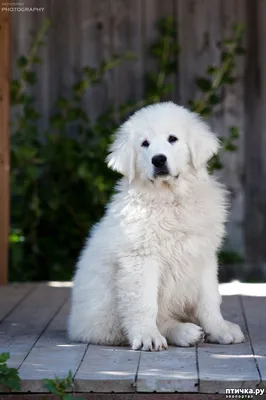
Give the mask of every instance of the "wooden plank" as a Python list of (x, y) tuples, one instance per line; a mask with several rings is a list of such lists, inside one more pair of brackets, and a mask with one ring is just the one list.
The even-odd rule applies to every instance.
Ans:
[[(258, 365), (262, 382), (260, 383), (266, 388), (266, 321), (265, 317), (266, 301), (266, 297), (254, 297), (242, 296), (243, 307), (246, 318), (248, 330), (254, 352), (254, 356)], [(265, 293), (261, 296), (266, 296), (266, 291)]]
[(0, 222), (1, 220), (0, 229), (0, 285), (6, 284), (8, 279), (8, 247), (9, 225), (9, 123), (10, 97), (9, 92), (10, 70), (10, 16), (8, 12), (0, 11), (0, 46), (1, 50), (0, 71)]
[[(56, 78), (58, 81), (64, 72), (65, 68), (62, 68), (60, 76), (56, 75), (56, 77), (52, 76), (51, 66), (54, 62), (50, 54), (52, 45), (55, 42), (50, 38), (54, 28), (54, 24), (49, 27), (43, 39), (45, 44), (38, 49), (37, 54), (43, 62), (34, 66), (34, 70), (37, 76), (37, 82), (32, 88), (32, 93), (36, 100), (35, 103), (37, 109), (40, 114), (40, 118), (37, 122), (38, 129), (43, 133), (45, 129), (50, 129), (49, 124), (49, 117), (54, 110), (54, 100), (51, 95), (51, 90), (57, 88)], [(21, 20), (23, 17), (21, 29), (25, 36), (25, 30), (29, 35), (31, 31), (35, 33), (34, 38), (39, 31), (45, 19), (51, 19), (51, 0), (45, 0), (45, 6), (42, 0), (31, 0), (35, 7), (44, 8), (43, 12), (27, 13), (19, 13)], [(25, 21), (26, 16), (23, 14), (31, 14), (31, 20)], [(61, 12), (68, 8), (65, 1), (64, 6), (61, 8)], [(23, 43), (29, 44), (29, 39)], [(65, 49), (67, 53), (70, 46)], [(51, 81), (54, 86), (52, 89), (51, 85)], [(68, 64), (72, 70), (72, 65)], [(57, 60), (58, 58), (58, 52), (57, 54)], [(28, 48), (26, 55), (29, 50)]]
[(110, 347), (90, 345), (78, 370), (74, 380), (74, 389), (78, 392), (87, 392), (91, 391), (98, 392), (134, 392), (135, 390), (134, 385), (140, 353), (123, 347)]
[[(159, 73), (158, 69), (158, 65), (154, 62), (154, 58), (149, 54), (149, 50), (151, 45), (160, 38), (160, 33), (158, 32), (157, 25), (158, 21), (166, 17), (172, 17), (175, 19), (175, 0), (145, 0), (142, 5), (143, 7), (143, 33), (142, 38), (144, 51), (143, 54), (143, 67), (145, 73), (154, 72)], [(175, 87), (171, 95), (166, 96), (161, 100), (170, 100), (177, 101), (177, 94), (176, 96), (177, 89), (177, 78), (178, 77), (174, 76), (167, 80), (167, 84), (170, 83), (176, 86)]]
[[(244, 86), (245, 56), (237, 56), (234, 75), (237, 79), (233, 85), (228, 85), (224, 91), (221, 113), (217, 121), (219, 134), (228, 138), (230, 126), (236, 126), (239, 130), (239, 138), (236, 142), (238, 149), (234, 152), (221, 152), (221, 159), (223, 164), (223, 168), (219, 174), (229, 190), (231, 194), (231, 211), (229, 220), (227, 224), (227, 229), (226, 248), (230, 250), (236, 250), (242, 257), (244, 252), (244, 232), (243, 228), (244, 212), (244, 189), (243, 185), (244, 155), (244, 123), (245, 119), (244, 106)], [(227, 39), (232, 37), (234, 25), (238, 23), (245, 23), (245, 15), (246, 9), (244, 0), (223, 0), (221, 10), (221, 19), (222, 23), (221, 32), (221, 40)], [(245, 35), (242, 42), (245, 48)]]
[(220, 0), (177, 0), (177, 21), (179, 29), (178, 36), (179, 43), (181, 50), (179, 57), (179, 72), (180, 100), (181, 104), (187, 106), (189, 100), (194, 99), (199, 92), (195, 83), (195, 78), (199, 76), (205, 75), (206, 68), (211, 64), (219, 64), (220, 56), (220, 51), (217, 42), (220, 38), (220, 32), (221, 28), (220, 21)]
[(109, 89), (113, 103), (116, 107), (130, 100), (132, 101), (142, 99), (143, 91), (143, 54), (142, 11), (143, 2), (140, 0), (130, 1), (132, 0), (109, 0), (110, 12), (110, 25), (109, 27), (111, 50), (113, 54), (121, 54), (130, 51), (136, 55), (137, 61), (131, 61), (123, 62), (121, 66), (117, 67), (110, 73)]
[(140, 362), (137, 377), (137, 392), (143, 392), (198, 392), (198, 377), (196, 359), (196, 348), (185, 348), (169, 347), (168, 351), (147, 353), (141, 353)]
[[(92, 0), (80, 0), (81, 14), (81, 21), (80, 25), (81, 29), (81, 43), (83, 43), (81, 51), (81, 66), (88, 66), (97, 68), (103, 60), (109, 60), (112, 53), (112, 50), (110, 32), (110, 25), (112, 21), (110, 19), (110, 4), (109, 0), (100, 0), (96, 1)], [(112, 104), (112, 94), (110, 90), (110, 85), (111, 73), (107, 73), (100, 85), (95, 85), (89, 89), (84, 97), (84, 105), (89, 117), (93, 120), (100, 114), (106, 110), (107, 106)]]
[(52, 287), (47, 284), (42, 284), (37, 286), (36, 290), (34, 291), (19, 304), (19, 307), (15, 308), (0, 325), (0, 352), (10, 352), (10, 359), (8, 362), (9, 367), (19, 368), (29, 352), (47, 325), (54, 316), (68, 296), (68, 290), (70, 289), (59, 287)]
[(265, 110), (266, 100), (266, 51), (265, 44), (266, 26), (265, 22), (266, 8), (266, 1), (255, 0), (247, 3), (247, 64), (245, 80), (245, 109), (246, 115), (245, 148), (245, 218), (246, 269), (248, 274), (255, 278), (266, 278), (266, 248), (265, 244), (266, 230), (266, 119), (266, 114)]
[[(50, 18), (52, 23), (50, 28), (47, 42), (49, 47), (49, 51), (48, 58), (44, 59), (44, 63), (48, 63), (46, 74), (46, 85), (50, 88), (48, 93), (52, 106), (49, 112), (54, 112), (55, 101), (60, 97), (64, 97), (69, 98), (72, 84), (77, 80), (77, 71), (79, 67), (79, 47), (80, 39), (79, 35), (80, 31), (80, 22), (78, 18), (80, 7), (79, 1), (76, 2), (75, 7), (72, 7), (69, 0), (50, 0), (48, 3)], [(75, 33), (73, 30), (73, 26), (75, 23)], [(72, 41), (75, 40), (75, 45)]]
[(6, 316), (6, 315), (10, 313), (19, 303), (21, 301), (28, 295), (31, 290), (33, 290), (34, 286), (33, 284), (9, 284), (9, 285), (2, 288), (1, 287), (0, 294), (0, 323)]
[(67, 376), (70, 370), (74, 376), (80, 364), (86, 350), (87, 344), (71, 343), (67, 340), (66, 326), (69, 309), (67, 302), (49, 325), (36, 343), (19, 369), (19, 374), (21, 379), (22, 391), (31, 392), (44, 392), (43, 383), (43, 379), (52, 379), (56, 376), (63, 378)]
[(199, 377), (199, 391), (202, 393), (225, 393), (225, 389), (234, 388), (256, 388), (256, 385), (260, 382), (260, 378), (258, 372), (253, 356), (252, 350), (245, 327), (245, 323), (241, 307), (240, 301), (238, 296), (223, 296), (222, 311), (224, 318), (232, 322), (240, 324), (246, 336), (246, 342), (232, 345), (218, 345), (205, 343), (199, 346), (198, 351)]

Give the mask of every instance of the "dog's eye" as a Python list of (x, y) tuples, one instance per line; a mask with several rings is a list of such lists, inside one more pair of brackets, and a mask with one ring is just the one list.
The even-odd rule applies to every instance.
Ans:
[(149, 147), (150, 143), (146, 140), (144, 140), (141, 145), (143, 147)]
[(178, 139), (178, 138), (172, 135), (171, 134), (168, 138), (168, 142), (170, 143), (174, 143), (179, 140)]

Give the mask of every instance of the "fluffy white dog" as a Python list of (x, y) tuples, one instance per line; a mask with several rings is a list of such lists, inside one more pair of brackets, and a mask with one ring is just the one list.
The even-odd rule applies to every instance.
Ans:
[(107, 345), (117, 345), (130, 343), (133, 349), (152, 350), (166, 349), (168, 344), (179, 346), (192, 346), (204, 340), (224, 344), (243, 342), (244, 337), (239, 326), (223, 319), (220, 310), (221, 299), (218, 291), (217, 268), (217, 251), (222, 242), (227, 211), (226, 190), (207, 172), (206, 163), (218, 150), (219, 143), (208, 127), (198, 116), (175, 104), (169, 102), (148, 106), (138, 111), (121, 126), (111, 147), (108, 159), (109, 166), (124, 175), (120, 182), (103, 218), (93, 230), (80, 256), (74, 281), (71, 313), (69, 323), (69, 335), (72, 340)]

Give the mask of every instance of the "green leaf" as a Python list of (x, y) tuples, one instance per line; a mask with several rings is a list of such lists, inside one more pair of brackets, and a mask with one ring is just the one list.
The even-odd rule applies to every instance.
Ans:
[[(90, 82), (89, 81), (84, 79), (76, 83), (72, 86), (72, 89), (76, 95), (82, 96), (88, 88), (90, 84)], [(94, 79), (94, 75), (92, 78), (92, 76), (89, 78)]]
[(235, 33), (236, 37), (241, 38), (243, 36), (245, 29), (245, 24), (243, 23), (238, 23), (233, 26), (233, 30)]
[(55, 129), (61, 130), (62, 129), (65, 127), (65, 121), (61, 115), (59, 114), (54, 114), (56, 115), (52, 115), (49, 119), (49, 121), (52, 127)]
[(224, 51), (223, 51), (221, 55), (221, 61), (224, 62), (230, 57), (230, 54), (228, 52)]
[(21, 389), (21, 385), (19, 376), (18, 375), (16, 370), (16, 376), (8, 376), (5, 380), (4, 385), (12, 389), (13, 390), (15, 390), (19, 391)]
[(162, 46), (161, 44), (156, 42), (156, 43), (153, 44), (150, 48), (150, 52), (153, 56), (160, 57), (162, 53)]
[(35, 72), (31, 71), (24, 71), (22, 75), (22, 79), (27, 83), (31, 85), (34, 85), (37, 81), (37, 76)]
[(243, 257), (239, 254), (235, 252), (231, 251), (220, 251), (219, 256), (218, 254), (219, 262), (219, 263), (224, 264), (233, 264), (240, 263), (244, 261)]
[(174, 36), (176, 35), (176, 31), (175, 22), (174, 18), (169, 16), (161, 19), (157, 22), (157, 28), (161, 36)]
[(165, 66), (165, 71), (167, 75), (172, 75), (170, 74), (176, 73), (178, 65), (177, 66), (177, 61), (175, 60), (168, 62), (167, 63)]
[(222, 78), (223, 83), (225, 83), (231, 85), (235, 82), (235, 78), (229, 75), (224, 75), (223, 80)]
[(171, 93), (174, 88), (174, 84), (170, 83), (166, 84), (165, 84), (162, 89), (161, 94), (164, 95), (170, 93)]
[(67, 377), (67, 381), (72, 384), (73, 375), (71, 370), (70, 369)]
[(95, 76), (97, 72), (98, 71), (94, 68), (87, 66), (82, 69), (82, 73), (90, 78), (95, 77)]
[(24, 56), (20, 56), (16, 62), (17, 67), (20, 68), (20, 69), (25, 67), (26, 65), (27, 67), (28, 62), (27, 58)]
[(24, 107), (24, 118), (25, 116), (26, 120), (30, 120), (35, 121), (39, 119), (40, 118), (40, 114), (31, 106), (28, 105)]
[(235, 152), (237, 150), (237, 146), (230, 142), (228, 143), (224, 146), (224, 148), (225, 150), (231, 152)]
[(212, 83), (211, 80), (201, 77), (203, 78), (197, 78), (196, 81), (197, 86), (198, 86), (201, 91), (206, 92), (210, 91), (212, 87)]
[(56, 102), (56, 107), (61, 108), (67, 108), (67, 107), (69, 103), (69, 102), (66, 98), (62, 97), (59, 97), (57, 101)]
[(208, 164), (208, 168), (209, 172), (213, 172), (215, 170), (219, 170), (223, 168), (223, 166), (218, 155), (214, 155), (216, 156), (213, 156), (211, 160), (210, 160)]
[(212, 75), (216, 74), (218, 72), (218, 68), (213, 66), (209, 66), (207, 69), (207, 74)]
[(31, 61), (32, 61), (33, 64), (39, 64), (43, 61), (42, 60), (40, 57), (36, 56), (34, 56)]
[(235, 42), (234, 39), (225, 39), (224, 41), (223, 39), (223, 44), (228, 45), (234, 45)]
[(49, 392), (57, 395), (58, 393), (57, 389), (54, 386), (54, 382), (51, 380), (46, 379), (45, 381), (44, 379), (44, 382), (43, 387), (46, 388)]
[(10, 354), (6, 352), (7, 353), (0, 353), (0, 363), (4, 363), (9, 360), (10, 356)]
[(237, 127), (233, 126), (231, 126), (229, 130), (231, 138), (234, 139), (238, 139), (239, 137), (239, 129)]
[(102, 63), (101, 68), (104, 73), (108, 71), (113, 69), (121, 64), (122, 60), (121, 58), (117, 57), (113, 57), (110, 61)]
[(212, 110), (211, 109), (209, 106), (206, 106), (199, 111), (199, 112), (201, 116), (205, 117), (209, 117), (211, 113)]
[(126, 51), (126, 52), (122, 54), (122, 56), (125, 60), (132, 61), (138, 60), (138, 58), (135, 53), (134, 53), (130, 51)]
[(245, 55), (246, 53), (246, 51), (243, 47), (239, 46), (235, 48), (237, 49), (235, 50), (236, 54), (241, 55)]
[(221, 98), (217, 95), (216, 94), (212, 94), (209, 98), (209, 100), (210, 104), (215, 105), (219, 104), (221, 102)]

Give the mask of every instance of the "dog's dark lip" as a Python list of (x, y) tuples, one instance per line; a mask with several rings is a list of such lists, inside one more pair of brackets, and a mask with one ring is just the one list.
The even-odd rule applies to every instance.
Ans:
[(161, 170), (163, 171), (159, 171), (154, 174), (155, 178), (157, 176), (165, 176), (169, 175), (169, 172), (165, 171)]
[(165, 176), (170, 175), (169, 172), (168, 168), (166, 167), (162, 167), (160, 168), (155, 168), (154, 171), (153, 177), (155, 178), (159, 176)]

